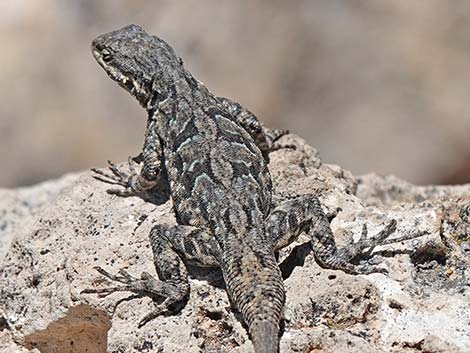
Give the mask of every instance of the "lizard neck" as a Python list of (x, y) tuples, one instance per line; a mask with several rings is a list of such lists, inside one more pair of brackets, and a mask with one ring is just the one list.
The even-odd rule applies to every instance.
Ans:
[(203, 84), (196, 79), (186, 70), (176, 72), (168, 73), (163, 77), (158, 77), (154, 79), (152, 86), (152, 94), (145, 107), (150, 116), (154, 116), (157, 111), (159, 111), (166, 115), (175, 113), (179, 106), (186, 106), (193, 110), (198, 106), (212, 106), (218, 103), (216, 98)]
[(191, 118), (192, 112), (208, 107), (212, 107), (218, 105), (217, 99), (202, 83), (196, 80), (189, 72), (185, 71), (173, 76), (167, 76), (164, 81), (165, 85), (153, 84), (159, 88), (154, 88), (152, 97), (148, 101), (146, 108), (149, 119), (158, 121), (158, 126), (160, 126), (162, 131), (168, 130), (170, 121), (178, 121), (182, 123)]

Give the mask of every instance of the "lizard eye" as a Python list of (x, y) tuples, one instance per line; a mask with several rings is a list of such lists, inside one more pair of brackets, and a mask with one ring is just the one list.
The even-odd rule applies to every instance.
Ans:
[(101, 53), (102, 58), (104, 62), (108, 62), (111, 61), (112, 57), (112, 53), (107, 49), (103, 49)]

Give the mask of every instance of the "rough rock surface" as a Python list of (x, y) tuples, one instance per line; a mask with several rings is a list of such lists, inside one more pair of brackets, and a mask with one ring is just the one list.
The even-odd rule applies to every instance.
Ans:
[(14, 189), (0, 189), (0, 263), (2, 262), (10, 245), (11, 240), (16, 234), (20, 234), (21, 228), (26, 226), (30, 222), (34, 222), (36, 213), (44, 205), (48, 204), (54, 200), (59, 192), (76, 180), (79, 176), (70, 174), (62, 177), (61, 179), (44, 182), (31, 187), (25, 187)]
[[(138, 276), (142, 271), (155, 272), (147, 236), (152, 226), (159, 223), (175, 223), (172, 205), (165, 190), (149, 203), (137, 197), (124, 198), (108, 195), (105, 191), (108, 186), (93, 179), (88, 171), (27, 189), (0, 191), (0, 262), (0, 352), (116, 352), (252, 352), (251, 344), (236, 312), (231, 309), (219, 271), (192, 269), (190, 301), (178, 315), (156, 318), (139, 330), (137, 323), (154, 305), (150, 298), (142, 297), (115, 303), (130, 296), (127, 292), (116, 293), (104, 298), (89, 294), (80, 294), (83, 289), (99, 285), (106, 281), (92, 268), (99, 265), (114, 273), (123, 268)], [(362, 224), (367, 223), (371, 235), (377, 232), (388, 219), (395, 218), (398, 222), (397, 236), (414, 231), (429, 231), (428, 235), (411, 241), (385, 246), (374, 252), (368, 261), (379, 262), (390, 271), (388, 275), (378, 274), (355, 276), (319, 267), (309, 252), (309, 246), (304, 237), (280, 254), (287, 293), (280, 352), (467, 352), (470, 345), (470, 185), (454, 186), (414, 186), (394, 177), (371, 175), (356, 177), (337, 166), (323, 164), (317, 152), (298, 137), (290, 135), (284, 137), (285, 144), (295, 144), (297, 148), (272, 152), (270, 166), (277, 195), (281, 198), (315, 192), (321, 199), (339, 243), (352, 234), (359, 236)]]

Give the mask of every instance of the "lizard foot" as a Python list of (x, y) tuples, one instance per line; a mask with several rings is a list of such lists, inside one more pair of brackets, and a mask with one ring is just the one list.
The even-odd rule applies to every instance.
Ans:
[[(348, 243), (339, 249), (335, 255), (349, 263), (350, 261), (359, 256), (370, 256), (376, 246), (385, 245), (399, 242), (416, 238), (429, 233), (425, 231), (409, 234), (396, 238), (390, 238), (388, 237), (396, 231), (397, 221), (393, 219), (377, 234), (371, 238), (367, 238), (368, 231), (366, 224), (363, 225), (362, 232), (359, 240), (355, 243), (352, 237)], [(389, 273), (386, 269), (380, 267), (372, 266), (368, 264), (363, 264), (359, 265), (353, 265), (353, 272), (362, 274), (375, 273)]]
[(264, 132), (267, 137), (267, 139), (271, 141), (271, 143), (275, 143), (276, 142), (283, 136), (289, 134), (289, 130), (285, 129), (265, 129), (265, 131)]
[(269, 129), (263, 127), (261, 133), (263, 137), (263, 142), (259, 142), (260, 147), (262, 151), (273, 152), (282, 149), (294, 149), (297, 148), (293, 145), (288, 145), (279, 143), (279, 139), (285, 135), (289, 134), (289, 130), (281, 129)]
[(108, 167), (111, 173), (99, 169), (93, 168), (90, 170), (95, 174), (91, 176), (98, 180), (109, 184), (122, 186), (124, 189), (113, 188), (106, 190), (110, 194), (114, 194), (120, 196), (132, 196), (137, 194), (133, 187), (138, 174), (135, 169), (136, 158), (129, 157), (128, 162), (129, 168), (129, 172), (126, 172), (121, 169), (113, 162), (108, 160)]
[[(156, 279), (147, 272), (142, 272), (141, 277), (137, 278), (131, 275), (122, 268), (117, 275), (112, 274), (98, 266), (94, 268), (101, 274), (111, 280), (122, 284), (117, 286), (101, 288), (90, 288), (82, 290), (80, 294), (97, 294), (101, 298), (106, 297), (116, 292), (129, 291), (138, 294), (130, 297), (129, 299), (145, 296), (149, 296), (153, 299), (161, 302), (155, 309), (145, 316), (140, 321), (138, 325), (139, 328), (158, 316), (173, 313), (179, 309), (182, 305), (180, 305), (187, 296), (189, 288), (186, 286), (176, 286)], [(113, 308), (113, 312), (116, 310), (117, 306), (128, 298), (117, 301)]]

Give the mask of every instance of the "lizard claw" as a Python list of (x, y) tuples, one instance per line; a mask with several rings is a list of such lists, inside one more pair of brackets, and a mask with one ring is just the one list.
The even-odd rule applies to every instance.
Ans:
[(165, 302), (167, 301), (164, 301), (163, 303), (159, 305), (152, 311), (146, 315), (140, 320), (138, 324), (138, 328), (140, 328), (152, 320), (170, 311), (168, 310), (168, 306)]
[(135, 169), (135, 160), (129, 156), (128, 163), (129, 172), (125, 172), (117, 165), (113, 161), (108, 160), (108, 169), (111, 173), (96, 168), (92, 168), (91, 171), (93, 172), (92, 177), (102, 182), (113, 185), (118, 185), (124, 187), (124, 189), (112, 188), (105, 191), (110, 194), (121, 196), (131, 196), (137, 194), (133, 188), (133, 181), (138, 175)]
[(112, 312), (114, 313), (118, 305), (123, 302), (144, 296), (145, 295), (150, 296), (154, 299), (163, 300), (154, 310), (141, 319), (138, 325), (139, 328), (158, 316), (178, 310), (185, 303), (184, 299), (187, 294), (186, 290), (178, 288), (173, 285), (157, 280), (147, 272), (142, 272), (140, 278), (135, 277), (131, 275), (124, 269), (119, 270), (117, 274), (113, 274), (98, 266), (93, 268), (106, 278), (119, 284), (114, 286), (101, 288), (88, 288), (81, 291), (81, 294), (97, 294), (99, 298), (104, 298), (116, 292), (131, 292), (135, 294), (117, 301), (113, 306)]

